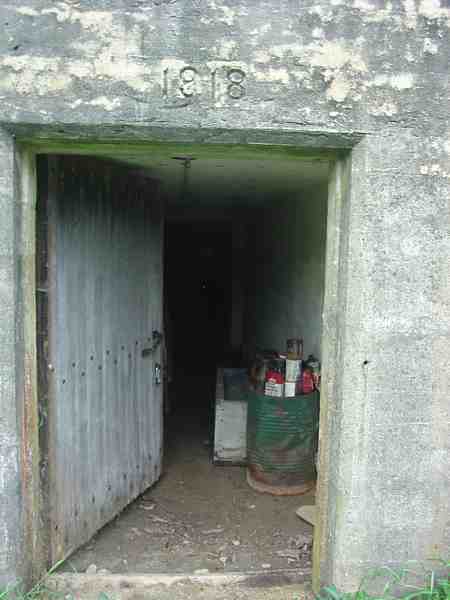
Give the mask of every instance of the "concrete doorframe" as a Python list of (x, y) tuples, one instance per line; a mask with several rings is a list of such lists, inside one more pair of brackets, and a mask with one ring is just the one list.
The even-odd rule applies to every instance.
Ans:
[(339, 308), (345, 293), (346, 270), (345, 266), (348, 241), (348, 212), (350, 199), (351, 155), (337, 159), (331, 170), (329, 180), (325, 274), (322, 326), (322, 376), (320, 406), (318, 479), (316, 496), (317, 510), (317, 522), (314, 533), (313, 556), (313, 585), (316, 593), (327, 578), (324, 573), (331, 573), (333, 556), (337, 513), (336, 508), (336, 501), (330, 488), (330, 473), (338, 471), (338, 465), (332, 462), (338, 460), (336, 433), (336, 420), (339, 416), (341, 408), (339, 401), (339, 372), (341, 368), (341, 316)]
[[(19, 437), (21, 441), (20, 471), (17, 475), (21, 488), (19, 527), (22, 533), (11, 560), (15, 565), (14, 571), (26, 581), (34, 580), (45, 571), (46, 536), (41, 517), (46, 510), (40, 482), (38, 390), (36, 339), (36, 274), (35, 263), (36, 235), (35, 216), (37, 179), (36, 172), (36, 154), (43, 153), (104, 154), (106, 142), (109, 155), (116, 150), (118, 159), (124, 148), (124, 142), (112, 139), (94, 145), (88, 138), (76, 143), (53, 138), (43, 130), (28, 137), (22, 129), (11, 149), (14, 154), (14, 194), (16, 209), (16, 250), (18, 254), (16, 307), (19, 326), (17, 331), (16, 364), (21, 366), (22, 377), (17, 379), (16, 392)], [(339, 453), (334, 451), (339, 445), (340, 430), (337, 418), (339, 411), (339, 376), (342, 358), (341, 330), (342, 324), (341, 306), (346, 294), (346, 270), (348, 239), (348, 211), (351, 187), (351, 149), (362, 139), (361, 135), (290, 132), (228, 132), (226, 134), (226, 144), (282, 146), (304, 149), (306, 157), (322, 152), (334, 161), (330, 174), (327, 226), (326, 265), (322, 344), (323, 360), (323, 377), (321, 405), (318, 499), (319, 516), (314, 538), (313, 585), (316, 591), (323, 584), (332, 581), (337, 568), (336, 553), (340, 551), (336, 545), (337, 514), (335, 493), (331, 475), (339, 472)], [(186, 132), (181, 136), (173, 132), (163, 134), (163, 141), (175, 144), (186, 144)], [(198, 132), (189, 139), (189, 143), (199, 143)], [(139, 139), (141, 152), (143, 143), (151, 144), (153, 139)]]

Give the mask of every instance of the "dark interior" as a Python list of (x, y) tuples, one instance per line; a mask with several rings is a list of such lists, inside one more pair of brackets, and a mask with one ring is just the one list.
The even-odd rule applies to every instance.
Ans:
[(216, 366), (237, 360), (231, 351), (229, 338), (231, 314), (231, 231), (228, 223), (204, 222), (169, 222), (165, 229), (165, 325), (168, 360), (168, 402), (166, 406), (166, 433), (175, 435), (180, 429), (187, 433), (209, 440), (212, 432), (212, 425)]

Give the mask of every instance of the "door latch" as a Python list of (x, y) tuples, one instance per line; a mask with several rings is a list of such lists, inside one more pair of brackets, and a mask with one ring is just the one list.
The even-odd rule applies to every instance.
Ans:
[(162, 382), (162, 371), (161, 364), (157, 363), (155, 363), (154, 368), (154, 384), (156, 385), (160, 385)]

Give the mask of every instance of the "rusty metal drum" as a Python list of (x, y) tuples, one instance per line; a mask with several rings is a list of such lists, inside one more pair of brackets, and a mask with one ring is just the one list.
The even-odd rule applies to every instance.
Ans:
[(319, 392), (287, 398), (272, 397), (254, 392), (250, 392), (248, 398), (247, 443), (247, 480), (250, 486), (258, 491), (278, 495), (299, 495), (305, 493), (314, 487), (316, 478), (315, 459), (318, 441), (319, 405)]

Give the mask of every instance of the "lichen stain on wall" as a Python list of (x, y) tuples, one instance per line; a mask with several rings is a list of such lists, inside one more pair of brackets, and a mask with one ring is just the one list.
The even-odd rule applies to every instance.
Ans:
[(251, 65), (250, 69), (254, 76), (257, 81), (279, 82), (287, 85), (289, 82), (289, 70), (285, 67), (281, 67), (277, 68), (273, 67), (262, 67), (256, 68)]
[[(80, 27), (80, 36), (68, 38), (69, 56), (50, 58), (33, 55), (9, 56), (0, 59), (5, 75), (0, 84), (0, 90), (22, 94), (55, 95), (82, 80), (85, 89), (97, 87), (90, 99), (83, 90), (86, 102), (109, 111), (120, 106), (119, 94), (145, 96), (160, 91), (163, 70), (167, 68), (180, 70), (190, 64), (173, 53), (163, 60), (154, 60), (151, 54), (143, 54), (142, 40), (145, 35), (148, 43), (156, 34), (148, 12), (129, 10), (125, 20), (111, 10), (80, 10), (79, 5), (61, 1), (40, 10), (25, 6), (11, 7), (16, 13), (31, 18), (43, 17), (55, 19), (55, 25), (67, 24)], [(299, 86), (323, 95), (323, 100), (335, 104), (347, 102), (359, 103), (363, 94), (373, 88), (383, 88), (383, 95), (378, 99), (375, 94), (368, 110), (370, 115), (391, 117), (399, 113), (399, 96), (420, 84), (418, 75), (404, 71), (383, 73), (378, 70), (387, 66), (375, 62), (363, 34), (351, 39), (330, 39), (331, 16), (335, 10), (348, 9), (348, 4), (340, 0), (332, 0), (326, 5), (314, 5), (306, 10), (320, 19), (307, 38), (286, 30), (281, 38), (288, 41), (269, 46), (262, 43), (262, 38), (271, 28), (270, 23), (252, 30), (247, 38), (233, 37), (234, 31), (212, 44), (208, 51), (211, 59), (204, 64), (211, 69), (214, 61), (232, 61), (242, 67), (255, 83), (273, 83), (273, 91), (294, 90)], [(351, 0), (352, 9), (362, 22), (388, 20), (396, 31), (400, 22), (403, 31), (416, 28), (419, 16), (450, 24), (450, 9), (441, 7), (439, 0), (403, 0), (399, 3), (386, 2), (381, 9), (373, 0)], [(231, 28), (248, 13), (248, 9), (224, 6), (217, 0), (209, 0), (206, 15), (212, 15)], [(439, 49), (436, 39), (425, 38), (418, 48), (405, 49), (405, 59), (411, 63), (417, 62), (425, 55), (436, 55)], [(109, 82), (123, 84), (131, 90), (109, 94), (106, 87)], [(251, 47), (250, 56), (241, 53), (241, 46), (246, 43)], [(195, 85), (200, 89), (203, 84), (199, 76)]]
[(424, 17), (430, 20), (436, 20), (444, 24), (450, 28), (450, 8), (447, 6), (443, 6), (443, 0), (420, 0), (417, 6), (417, 0), (402, 0), (384, 1), (380, 7), (380, 3), (373, 0), (330, 0), (328, 6), (313, 5), (309, 10), (310, 13), (315, 15), (321, 19), (324, 23), (332, 22), (334, 17), (333, 10), (340, 7), (347, 8), (351, 8), (360, 13), (364, 20), (368, 23), (379, 23), (386, 22), (394, 24), (398, 27), (406, 27), (406, 29), (415, 30), (417, 26), (419, 17)]
[(115, 110), (121, 106), (121, 98), (115, 98), (111, 99), (104, 96), (100, 96), (95, 98), (90, 101), (90, 105), (94, 106), (98, 106), (103, 108), (108, 111), (112, 111)]
[(365, 83), (365, 87), (389, 87), (395, 90), (400, 91), (410, 89), (414, 87), (415, 77), (412, 73), (403, 72), (399, 73), (390, 75), (382, 73), (375, 75), (375, 77), (369, 81)]
[(39, 16), (40, 13), (35, 9), (31, 7), (23, 6), (19, 7), (16, 7), (15, 10), (18, 14), (26, 16), (35, 17)]
[(4, 56), (0, 61), (0, 66), (5, 74), (0, 80), (0, 91), (12, 90), (21, 95), (35, 94), (39, 96), (55, 94), (60, 92), (69, 86), (71, 82), (71, 77), (61, 67), (61, 63), (60, 59), (26, 55), (15, 57)]
[(361, 56), (353, 49), (350, 51), (344, 44), (334, 41), (325, 41), (321, 43), (315, 43), (311, 45), (310, 50), (312, 52), (311, 59), (311, 66), (322, 69), (322, 75), (325, 81), (329, 84), (326, 91), (327, 99), (337, 102), (343, 102), (349, 95), (353, 87), (357, 82), (357, 75), (367, 72), (367, 66)]
[(389, 101), (385, 101), (380, 104), (374, 105), (369, 108), (370, 114), (374, 116), (379, 116), (392, 117), (397, 114), (398, 114), (399, 110), (398, 106), (393, 102)]
[[(416, 74), (404, 71), (391, 73), (378, 73), (369, 67), (364, 56), (364, 47), (366, 43), (363, 37), (357, 37), (353, 46), (345, 41), (316, 40), (312, 43), (303, 45), (298, 43), (276, 45), (263, 53), (259, 50), (255, 52), (254, 57), (255, 62), (269, 64), (273, 58), (289, 65), (289, 76), (311, 86), (314, 77), (318, 72), (327, 85), (326, 92), (326, 99), (340, 103), (348, 99), (358, 102), (361, 97), (361, 93), (372, 87), (390, 89), (393, 94), (392, 98), (382, 100), (386, 108), (377, 114), (395, 115), (398, 109), (393, 107), (398, 97), (398, 93), (414, 89), (417, 78)], [(410, 62), (415, 62), (417, 57), (412, 54)]]
[(240, 16), (244, 16), (248, 14), (249, 9), (245, 6), (235, 7), (231, 7), (223, 4), (214, 0), (209, 0), (208, 5), (211, 10), (215, 12), (214, 20), (218, 20), (230, 26), (234, 25), (237, 17)]
[(420, 166), (420, 174), (425, 175), (445, 178), (446, 179), (450, 179), (450, 171), (446, 171), (442, 165), (438, 163), (433, 163), (429, 164), (424, 164)]
[(82, 27), (103, 36), (111, 33), (114, 25), (114, 17), (113, 13), (108, 11), (90, 10), (81, 11), (74, 8), (68, 4), (63, 2), (58, 2), (51, 6), (40, 11), (42, 15), (54, 15), (59, 23), (69, 22), (73, 24), (79, 22)]
[(237, 42), (233, 40), (220, 40), (217, 45), (214, 45), (211, 49), (212, 55), (222, 60), (239, 60), (239, 47)]
[(343, 102), (348, 96), (351, 90), (351, 83), (342, 73), (338, 73), (332, 76), (331, 82), (329, 86), (326, 91), (327, 99), (332, 100), (336, 102)]
[(446, 24), (446, 26), (450, 28), (450, 8), (441, 5), (444, 3), (439, 0), (421, 0), (418, 10), (419, 14), (431, 20), (439, 20)]
[[(92, 35), (85, 45), (76, 39), (68, 42), (69, 47), (73, 48), (75, 56), (80, 53), (85, 56), (80, 59), (73, 59), (69, 61), (42, 59), (38, 57), (7, 57), (0, 62), (0, 66), (12, 67), (17, 74), (4, 81), (4, 89), (13, 86), (19, 93), (34, 93), (41, 95), (59, 91), (69, 86), (71, 82), (71, 77), (99, 79), (108, 78), (123, 82), (138, 92), (146, 92), (152, 87), (148, 77), (148, 67), (143, 60), (138, 60), (142, 53), (140, 48), (142, 30), (138, 23), (134, 26), (125, 25), (122, 20), (114, 18), (114, 13), (106, 11), (81, 11), (63, 2), (59, 2), (40, 11), (40, 15), (53, 16), (58, 23), (79, 24), (82, 30)], [(22, 7), (13, 9), (20, 14), (37, 15)], [(27, 73), (24, 72), (20, 61), (25, 58)], [(48, 68), (42, 69), (42, 60), (48, 60)]]
[[(352, 90), (357, 88), (362, 74), (367, 73), (368, 69), (366, 64), (358, 49), (349, 47), (346, 43), (338, 41), (331, 41), (324, 39), (318, 39), (309, 44), (289, 43), (272, 46), (269, 51), (269, 55), (286, 63), (295, 64), (289, 67), (289, 72), (293, 77), (311, 89), (315, 74), (319, 72), (323, 80), (327, 84), (326, 99), (340, 102), (346, 100)], [(261, 59), (259, 51), (255, 57), (257, 61)], [(268, 62), (267, 55), (264, 61)], [(315, 34), (319, 36), (319, 30)]]

